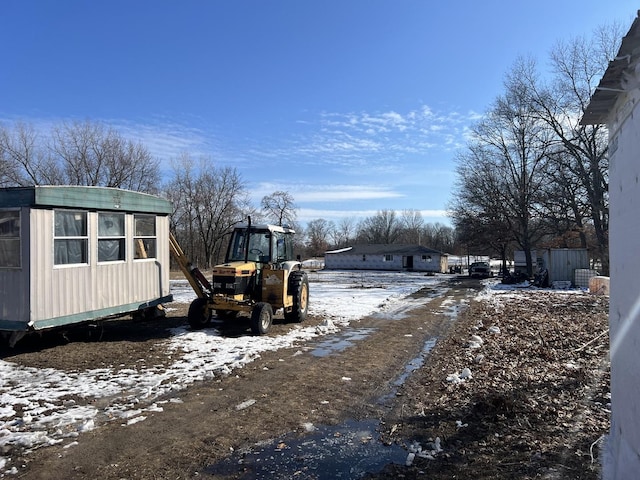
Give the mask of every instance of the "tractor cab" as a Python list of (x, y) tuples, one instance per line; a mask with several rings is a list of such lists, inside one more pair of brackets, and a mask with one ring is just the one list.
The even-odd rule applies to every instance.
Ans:
[(186, 276), (198, 296), (189, 307), (188, 319), (192, 328), (203, 328), (208, 324), (214, 311), (219, 319), (226, 320), (233, 319), (240, 313), (249, 313), (252, 332), (259, 334), (267, 333), (271, 325), (274, 312), (281, 311), (286, 321), (295, 322), (302, 322), (307, 316), (309, 287), (307, 275), (302, 269), (300, 261), (294, 258), (293, 247), (294, 230), (287, 227), (266, 224), (260, 225), (252, 225), (249, 217), (249, 223), (237, 226), (232, 233), (224, 263), (213, 267), (212, 283), (209, 283), (199, 270), (189, 263), (174, 237), (171, 242), (172, 251)]
[(296, 263), (293, 253), (293, 236), (296, 232), (290, 228), (271, 225), (240, 225), (233, 231), (226, 257), (226, 263), (235, 262), (255, 262), (258, 269), (265, 264), (279, 264), (289, 262)]
[(263, 299), (263, 284), (264, 272), (274, 270), (290, 271), (295, 265), (299, 265), (298, 261), (293, 260), (293, 243), (292, 238), (295, 232), (289, 228), (272, 225), (254, 225), (249, 224), (237, 226), (232, 234), (227, 252), (225, 263), (215, 266), (213, 270), (213, 294), (229, 296), (237, 301), (249, 300), (258, 301)]

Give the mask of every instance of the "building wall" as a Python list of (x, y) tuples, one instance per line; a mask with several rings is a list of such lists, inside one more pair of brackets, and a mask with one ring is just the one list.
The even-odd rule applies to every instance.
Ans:
[(133, 214), (126, 214), (126, 261), (98, 264), (95, 242), (97, 229), (97, 212), (88, 212), (89, 247), (89, 265), (55, 266), (53, 256), (53, 222), (54, 214), (53, 210), (31, 209), (31, 231), (38, 233), (31, 236), (31, 319), (37, 329), (39, 323), (49, 326), (93, 318), (103, 312), (122, 313), (131, 310), (131, 304), (143, 304), (169, 295), (169, 271), (168, 216), (156, 216), (157, 258), (135, 260), (133, 246)]
[[(89, 242), (88, 265), (54, 265), (54, 209), (21, 208), (22, 214), (21, 219), (22, 267), (18, 269), (0, 269), (0, 306), (0, 319), (6, 329), (25, 330), (27, 325), (41, 328), (94, 319), (110, 315), (129, 312), (169, 296), (169, 217), (165, 215), (156, 215), (156, 258), (144, 259), (134, 259), (133, 239), (134, 214), (125, 214), (126, 256), (124, 261), (98, 263), (97, 250), (98, 212), (88, 212), (87, 223)], [(11, 321), (20, 324), (12, 328)]]
[(538, 250), (536, 261), (542, 260), (542, 267), (548, 269), (549, 278), (549, 282), (560, 281), (569, 281), (575, 285), (575, 269), (587, 269), (589, 265), (588, 253), (586, 249), (547, 249), (545, 250)]
[(640, 97), (636, 89), (618, 100), (608, 122), (610, 138), (610, 231), (610, 342), (612, 410), (610, 435), (608, 439), (603, 464), (603, 478), (610, 480), (636, 479), (640, 468), (640, 386), (640, 305), (640, 284), (638, 277), (640, 270), (640, 257), (637, 253), (640, 236), (640, 164), (638, 157), (640, 141)]
[[(391, 260), (385, 260), (385, 255), (381, 254), (370, 255), (354, 254), (347, 253), (333, 254), (330, 253), (325, 255), (325, 269), (343, 269), (348, 270), (353, 269), (386, 270), (399, 271), (405, 269), (403, 266), (403, 255), (393, 254)], [(421, 255), (413, 255), (413, 271), (418, 271), (439, 272), (446, 271), (446, 266), (442, 266), (442, 258), (436, 254), (432, 254), (431, 262), (423, 261)]]

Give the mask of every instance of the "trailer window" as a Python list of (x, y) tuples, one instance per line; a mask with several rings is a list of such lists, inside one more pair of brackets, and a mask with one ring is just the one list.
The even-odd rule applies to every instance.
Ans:
[(87, 221), (87, 213), (82, 211), (67, 211), (55, 210), (54, 245), (54, 265), (84, 264), (88, 264), (88, 244)]
[(20, 251), (20, 211), (0, 211), (0, 268), (18, 268), (21, 266)]
[(387, 254), (385, 254), (382, 260), (386, 262), (393, 261), (393, 255)]
[(120, 213), (98, 213), (98, 262), (121, 261), (125, 261), (125, 229), (124, 214)]
[(156, 217), (152, 215), (134, 215), (134, 232), (135, 258), (137, 259), (156, 258)]

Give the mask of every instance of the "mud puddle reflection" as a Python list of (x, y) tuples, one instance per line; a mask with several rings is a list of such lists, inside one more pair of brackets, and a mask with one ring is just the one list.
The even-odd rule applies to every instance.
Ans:
[(353, 346), (354, 343), (365, 338), (377, 329), (371, 328), (365, 328), (355, 329), (347, 328), (338, 334), (334, 335), (330, 338), (317, 343), (316, 347), (309, 352), (314, 356), (319, 357), (324, 357), (332, 354), (341, 352), (347, 348)]
[(435, 345), (438, 339), (433, 337), (426, 340), (419, 355), (410, 361), (405, 366), (404, 372), (392, 383), (392, 391), (382, 397), (376, 402), (380, 405), (384, 405), (391, 401), (393, 397), (397, 394), (398, 389), (402, 386), (409, 376), (412, 373), (423, 366), (428, 355)]
[(287, 479), (296, 478), (321, 480), (362, 478), (365, 474), (378, 472), (388, 463), (404, 463), (407, 453), (402, 447), (395, 445), (386, 446), (378, 440), (376, 429), (379, 425), (379, 420), (366, 420), (364, 421), (348, 421), (338, 426), (321, 426), (301, 437), (295, 434), (289, 434), (271, 443), (258, 445), (247, 451), (242, 451), (223, 461), (206, 469), (204, 473), (218, 475), (231, 475), (239, 479)]

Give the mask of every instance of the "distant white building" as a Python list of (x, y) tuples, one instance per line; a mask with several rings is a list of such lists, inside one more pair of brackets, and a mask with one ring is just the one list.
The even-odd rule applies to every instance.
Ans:
[(609, 326), (611, 370), (611, 393), (612, 399), (610, 435), (607, 440), (603, 460), (603, 478), (607, 480), (626, 480), (638, 477), (640, 470), (640, 335), (640, 283), (637, 278), (640, 271), (640, 257), (637, 253), (640, 234), (640, 164), (638, 160), (640, 153), (640, 17), (636, 17), (627, 35), (623, 38), (621, 47), (616, 58), (610, 63), (583, 116), (582, 124), (606, 124), (609, 132), (610, 256), (610, 303)]
[(447, 254), (425, 247), (417, 245), (356, 245), (342, 249), (325, 252), (325, 269), (364, 270), (421, 271), (435, 273), (444, 273), (448, 270)]

